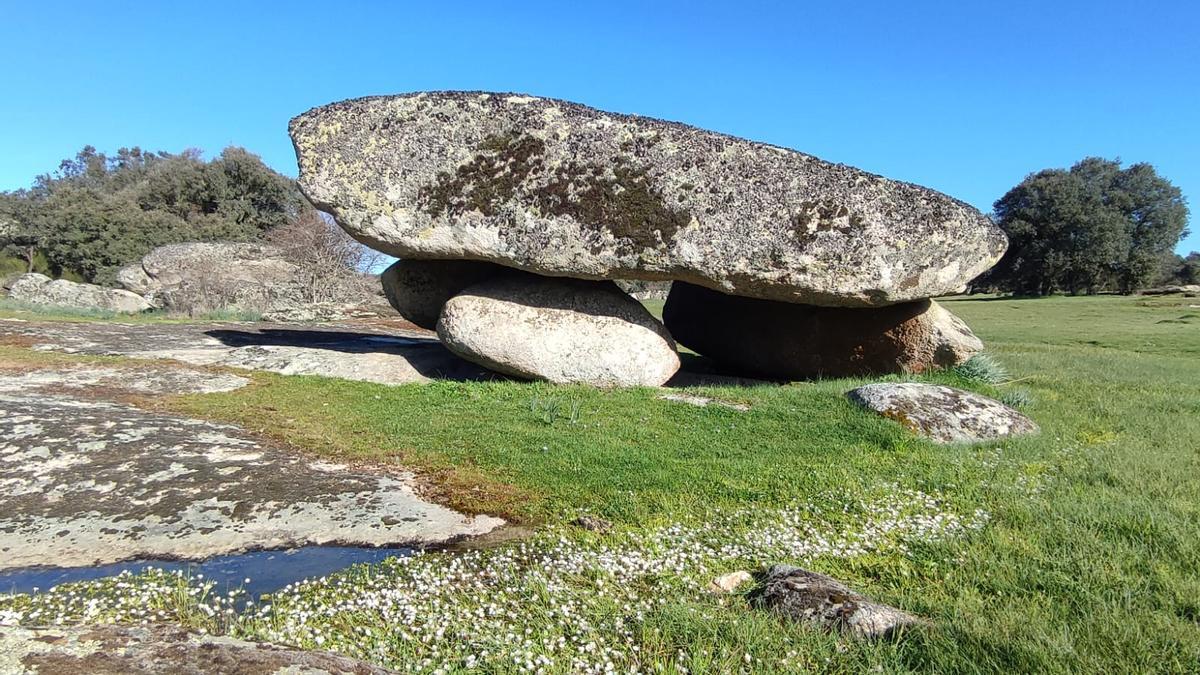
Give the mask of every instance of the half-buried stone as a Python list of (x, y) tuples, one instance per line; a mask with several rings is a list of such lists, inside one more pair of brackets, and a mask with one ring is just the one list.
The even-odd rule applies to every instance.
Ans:
[(437, 327), (438, 336), (449, 349), (465, 359), (510, 376), (561, 383), (583, 383), (604, 387), (663, 385), (681, 366), (674, 342), (662, 324), (641, 305), (610, 282), (549, 278), (520, 273), (497, 277), (468, 288), (445, 303)]
[(655, 119), (605, 112), (569, 102), (521, 95), (473, 92), (432, 92), (346, 101), (316, 108), (292, 120), (289, 130), (298, 156), (300, 186), (305, 195), (361, 242), (402, 259), (459, 259), (488, 261), (543, 275), (595, 279), (681, 280), (742, 296), (835, 307), (884, 306), (952, 293), (997, 262), (1007, 246), (1004, 234), (975, 208), (927, 188), (899, 182), (791, 150)]
[(920, 373), (930, 369), (956, 366), (982, 349), (982, 343), (963, 322), (935, 302), (924, 300), (878, 308), (831, 308), (731, 296), (683, 282), (675, 282), (663, 310), (664, 321), (672, 336), (681, 344), (732, 369), (774, 379), (801, 379), (822, 376), (834, 377), (878, 373)]
[(1023, 414), (996, 400), (971, 392), (944, 386), (921, 383), (878, 383), (863, 386), (848, 392), (847, 396), (852, 402), (893, 420), (912, 431), (939, 443), (970, 443), (1039, 432), (1037, 424)]

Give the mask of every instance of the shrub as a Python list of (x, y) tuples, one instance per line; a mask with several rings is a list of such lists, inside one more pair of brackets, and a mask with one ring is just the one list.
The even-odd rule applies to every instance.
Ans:
[(1036, 400), (1034, 396), (1030, 390), (1023, 388), (1015, 388), (1004, 392), (1000, 395), (999, 400), (1004, 404), (1014, 408), (1025, 408), (1034, 404)]
[(1009, 374), (1005, 367), (988, 354), (977, 354), (955, 368), (954, 372), (959, 376), (969, 381), (996, 384), (1009, 380)]

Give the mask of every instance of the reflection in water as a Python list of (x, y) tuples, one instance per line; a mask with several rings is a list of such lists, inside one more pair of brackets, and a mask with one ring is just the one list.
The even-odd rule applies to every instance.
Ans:
[(0, 572), (0, 593), (29, 593), (35, 588), (44, 591), (63, 583), (96, 579), (116, 575), (125, 570), (136, 573), (150, 567), (168, 570), (180, 570), (193, 576), (203, 575), (204, 580), (216, 582), (215, 590), (222, 591), (243, 587), (249, 599), (256, 599), (262, 595), (276, 591), (291, 583), (327, 575), (355, 564), (378, 562), (390, 557), (411, 555), (413, 549), (339, 546), (308, 546), (286, 550), (261, 551), (215, 557), (200, 561), (177, 561), (139, 560), (98, 566), (69, 568), (33, 568)]

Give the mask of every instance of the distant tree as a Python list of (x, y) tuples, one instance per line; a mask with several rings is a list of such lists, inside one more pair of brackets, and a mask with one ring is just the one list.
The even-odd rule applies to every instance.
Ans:
[(90, 281), (112, 284), (117, 268), (140, 258), (154, 247), (169, 243), (222, 240), (245, 241), (261, 240), (265, 233), (313, 210), (290, 179), (271, 170), (258, 157), (240, 148), (226, 148), (219, 157), (206, 163), (197, 149), (175, 154), (121, 148), (112, 158), (87, 145), (73, 158), (62, 161), (55, 173), (38, 176), (30, 190), (0, 194), (0, 223), (9, 223), (0, 235), (0, 245), (6, 253), (32, 261), (33, 252), (43, 253), (55, 273), (73, 271)]
[(367, 278), (366, 274), (377, 267), (383, 255), (364, 246), (352, 238), (325, 214), (312, 210), (268, 232), (267, 241), (283, 251), (284, 258), (300, 266), (306, 299), (310, 302), (334, 302), (360, 298), (372, 288), (378, 288), (378, 282)]
[(0, 255), (11, 256), (20, 259), (24, 264), (25, 272), (33, 272), (35, 267), (35, 260), (44, 247), (45, 233), (44, 227), (37, 220), (33, 199), (23, 190), (13, 193), (0, 193)]
[(1200, 284), (1200, 252), (1193, 251), (1186, 256), (1173, 255), (1171, 261), (1164, 274), (1156, 281), (1156, 285), (1187, 285)]
[(994, 204), (996, 222), (1009, 235), (1010, 247), (1003, 259), (975, 287), (990, 287), (1019, 294), (1044, 295), (1055, 292), (1090, 293), (1112, 289), (1128, 294), (1152, 281), (1174, 245), (1186, 234), (1188, 211), (1180, 190), (1155, 172), (1150, 164), (1136, 164), (1122, 170), (1119, 162), (1088, 157), (1068, 170), (1051, 169), (1032, 174)]
[(1193, 251), (1185, 257), (1178, 276), (1181, 283), (1186, 284), (1200, 284), (1200, 252)]

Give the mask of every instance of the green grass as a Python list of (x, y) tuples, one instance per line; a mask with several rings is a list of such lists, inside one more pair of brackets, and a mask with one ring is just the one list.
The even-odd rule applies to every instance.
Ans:
[[(524, 580), (500, 604), (514, 612), (508, 629), (551, 638), (565, 630), (543, 613), (550, 597), (577, 604), (596, 638), (639, 650), (618, 665), (711, 672), (779, 670), (969, 672), (1198, 672), (1200, 662), (1200, 322), (1187, 319), (1189, 300), (1101, 297), (1028, 300), (960, 298), (944, 302), (978, 332), (1012, 380), (991, 385), (948, 372), (925, 378), (1020, 401), (1044, 429), (1039, 436), (973, 446), (935, 446), (849, 405), (843, 393), (863, 380), (844, 379), (768, 387), (703, 389), (702, 393), (752, 405), (748, 413), (660, 401), (652, 389), (612, 391), (522, 383), (446, 383), (391, 387), (316, 378), (255, 375), (255, 385), (233, 393), (178, 398), (169, 404), (192, 414), (234, 421), (324, 454), (413, 467), (428, 479), (432, 495), (459, 508), (500, 514), (538, 526), (541, 532), (524, 550), (507, 547), (454, 563), (451, 555), (427, 557), (414, 569), (369, 569), (306, 587), (279, 600), (278, 614), (304, 610), (315, 633), (294, 633), (279, 619), (248, 618), (244, 633), (316, 646), (315, 635), (351, 652), (367, 644), (382, 663), (417, 668), (424, 658), (449, 662), (478, 649), (472, 621), (451, 627), (445, 642), (403, 641), (393, 631), (367, 638), (381, 615), (339, 609), (364, 588), (429, 584), (424, 565), (443, 570), (561, 568), (556, 549), (587, 558), (600, 547), (651, 553), (670, 546), (664, 528), (710, 528), (702, 565), (622, 580), (635, 599), (662, 598), (627, 628), (599, 628), (634, 611), (613, 603), (593, 574), (568, 575), (549, 593)], [(724, 570), (792, 561), (829, 573), (880, 599), (930, 618), (933, 627), (880, 643), (855, 643), (779, 622), (741, 595), (720, 600), (689, 589)], [(876, 514), (872, 499), (918, 492), (937, 497), (937, 513), (987, 516), (984, 526), (943, 538), (881, 533), (877, 547), (855, 556), (828, 553), (788, 556), (776, 548), (743, 546), (746, 536), (780, 527), (778, 514), (797, 509), (814, 528), (839, 536), (864, 536)], [(617, 533), (604, 537), (563, 526), (581, 512), (617, 522)], [(488, 599), (466, 591), (430, 609), (432, 616)], [(583, 639), (569, 632), (570, 654), (584, 654)]]

